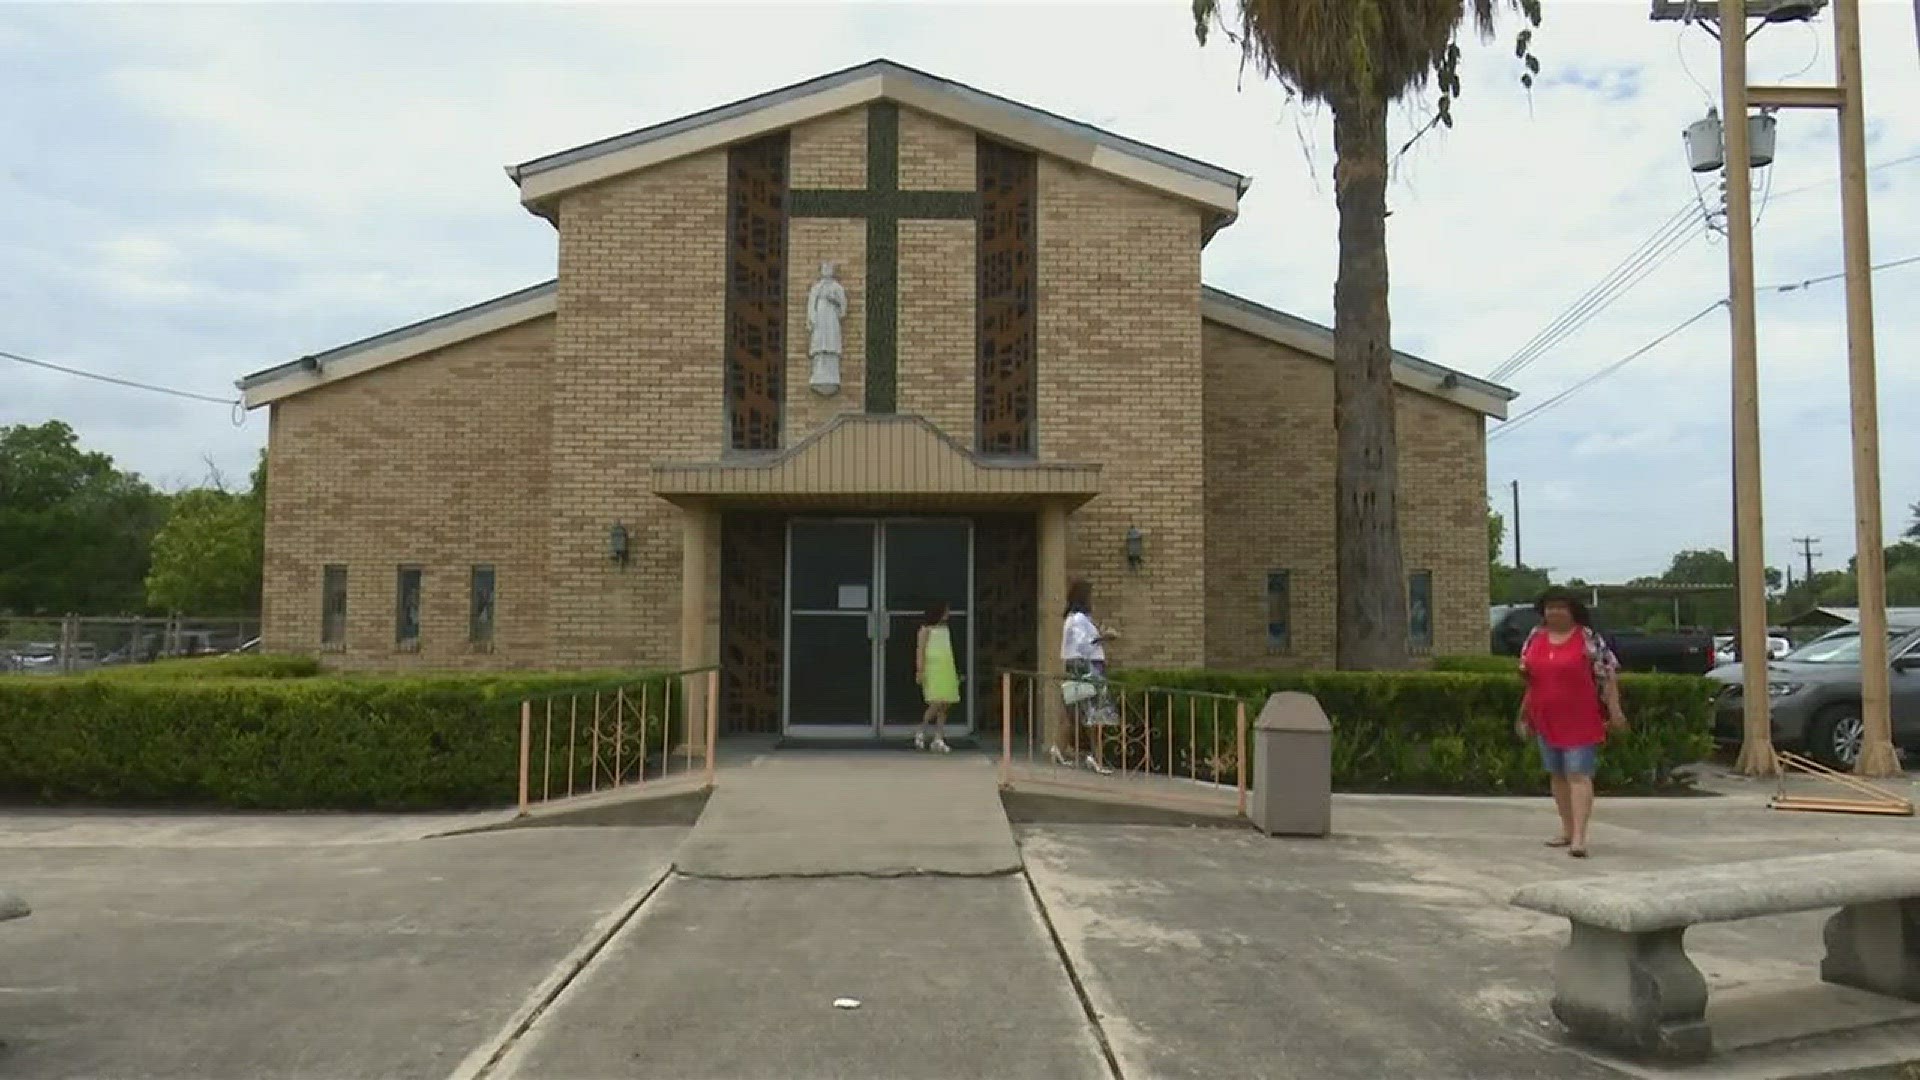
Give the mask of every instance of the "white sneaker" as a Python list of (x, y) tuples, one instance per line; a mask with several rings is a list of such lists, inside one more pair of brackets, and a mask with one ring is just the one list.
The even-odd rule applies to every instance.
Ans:
[(924, 732), (916, 732), (914, 739), (914, 745), (916, 750), (925, 750), (927, 746), (926, 738)]
[(931, 744), (931, 749), (935, 752), (942, 753), (946, 753), (950, 752), (950, 748), (943, 738), (936, 736)]

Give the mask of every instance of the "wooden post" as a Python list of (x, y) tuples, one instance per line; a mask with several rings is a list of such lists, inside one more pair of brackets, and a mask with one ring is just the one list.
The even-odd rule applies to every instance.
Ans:
[(520, 712), (520, 741), (518, 787), (519, 816), (526, 816), (529, 811), (529, 779), (531, 732), (531, 701), (523, 699)]
[(1859, 0), (1836, 0), (1834, 7), (1836, 81), (1842, 97), (1839, 112), (1841, 181), (1849, 380), (1851, 405), (1853, 483), (1857, 540), (1856, 571), (1861, 635), (1862, 692), (1864, 739), (1854, 771), (1867, 776), (1891, 776), (1901, 771), (1891, 739), (1888, 646), (1874, 336), (1861, 53)]
[(1770, 703), (1767, 688), (1767, 620), (1762, 505), (1750, 147), (1748, 122), (1745, 0), (1719, 0), (1722, 55), (1723, 115), (1731, 316), (1737, 564), (1741, 656), (1744, 675), (1744, 734), (1736, 769), (1746, 775), (1775, 775), (1778, 767), (1771, 742)]

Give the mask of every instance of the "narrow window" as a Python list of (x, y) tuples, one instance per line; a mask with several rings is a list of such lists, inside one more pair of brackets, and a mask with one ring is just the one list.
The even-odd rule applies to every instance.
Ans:
[(343, 565), (326, 565), (323, 570), (323, 592), (321, 642), (324, 647), (343, 647), (346, 639), (347, 591), (347, 568)]
[(403, 566), (398, 569), (396, 592), (396, 644), (400, 649), (411, 650), (419, 648), (422, 582), (422, 572), (421, 568)]
[(1409, 575), (1408, 591), (1409, 642), (1412, 651), (1421, 654), (1431, 652), (1433, 645), (1432, 605), (1433, 601), (1433, 573), (1429, 570), (1416, 570)]
[(469, 641), (478, 646), (490, 646), (493, 641), (495, 593), (495, 572), (492, 566), (476, 565), (471, 568), (470, 590)]
[(1290, 572), (1282, 570), (1268, 572), (1266, 583), (1266, 616), (1267, 622), (1266, 639), (1269, 652), (1284, 653), (1291, 650), (1291, 623)]

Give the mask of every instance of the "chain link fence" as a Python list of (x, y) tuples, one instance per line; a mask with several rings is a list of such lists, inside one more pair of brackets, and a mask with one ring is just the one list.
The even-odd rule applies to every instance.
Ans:
[(53, 618), (0, 616), (0, 672), (23, 674), (70, 674), (108, 666), (149, 663), (162, 660), (223, 654), (258, 649), (259, 620), (176, 617), (93, 617), (72, 615)]

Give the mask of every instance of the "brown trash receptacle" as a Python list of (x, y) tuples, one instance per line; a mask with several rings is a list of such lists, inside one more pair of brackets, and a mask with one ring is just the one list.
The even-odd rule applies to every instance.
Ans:
[(1260, 712), (1254, 730), (1254, 782), (1249, 815), (1256, 826), (1269, 835), (1324, 837), (1331, 831), (1331, 723), (1315, 698), (1303, 692), (1273, 693)]

